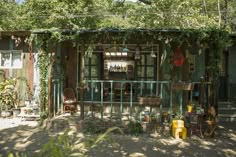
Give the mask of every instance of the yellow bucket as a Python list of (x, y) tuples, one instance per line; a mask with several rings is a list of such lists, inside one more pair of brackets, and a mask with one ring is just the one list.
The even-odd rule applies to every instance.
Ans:
[(193, 108), (193, 106), (191, 105), (187, 105), (187, 112), (192, 112)]
[(172, 128), (180, 128), (184, 127), (184, 121), (182, 120), (172, 120)]

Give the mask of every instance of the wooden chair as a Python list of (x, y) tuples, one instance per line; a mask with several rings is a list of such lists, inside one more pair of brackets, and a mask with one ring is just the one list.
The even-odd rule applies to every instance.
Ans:
[(215, 108), (212, 106), (211, 105), (208, 109), (208, 111), (206, 119), (204, 123), (204, 136), (213, 137), (214, 135), (215, 130), (217, 127), (218, 122), (218, 118), (216, 114)]
[(66, 112), (70, 112), (72, 114), (73, 112), (77, 112), (77, 103), (78, 105), (74, 90), (71, 88), (65, 88), (63, 92), (63, 110), (64, 114)]
[(199, 135), (201, 137), (203, 137), (202, 130), (202, 123), (204, 115), (205, 114), (199, 114), (191, 113), (189, 114), (190, 122), (189, 126), (190, 136), (194, 135), (192, 134)]

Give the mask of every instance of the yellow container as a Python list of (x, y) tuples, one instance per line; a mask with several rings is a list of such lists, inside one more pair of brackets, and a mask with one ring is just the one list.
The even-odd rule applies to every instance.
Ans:
[(181, 137), (182, 139), (186, 139), (187, 135), (187, 130), (184, 126), (184, 121), (182, 120), (172, 120), (172, 136), (178, 139), (179, 138)]
[(182, 138), (182, 139), (186, 139), (187, 135), (187, 129), (184, 127), (180, 128), (172, 128), (172, 136), (177, 139)]
[(192, 112), (193, 108), (193, 106), (191, 105), (187, 105), (187, 112)]
[(172, 128), (179, 128), (184, 127), (184, 121), (182, 120), (172, 120)]

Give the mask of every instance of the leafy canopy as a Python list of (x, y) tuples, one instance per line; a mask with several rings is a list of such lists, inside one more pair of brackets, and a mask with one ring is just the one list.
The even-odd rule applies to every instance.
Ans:
[(127, 0), (60, 0), (26, 0), (22, 3), (17, 3), (13, 0), (0, 1), (1, 8), (0, 9), (0, 30), (22, 30), (45, 29), (55, 28), (60, 29), (89, 29), (114, 28), (226, 28), (227, 30), (234, 31), (236, 30), (236, 10), (235, 12), (236, 5), (233, 0), (173, 0), (140, 0), (136, 2), (132, 2)]

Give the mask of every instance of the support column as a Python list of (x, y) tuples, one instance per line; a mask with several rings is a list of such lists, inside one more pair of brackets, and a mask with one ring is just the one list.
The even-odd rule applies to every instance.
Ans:
[(80, 88), (79, 86), (80, 92), (80, 114), (82, 121), (84, 118), (84, 87), (85, 83), (84, 81), (85, 65), (85, 52), (84, 43), (81, 47), (80, 60), (80, 85), (79, 83)]
[[(13, 50), (14, 48), (14, 44), (13, 39), (10, 38), (9, 43), (9, 50)], [(13, 70), (11, 67), (9, 70), (9, 76), (10, 78), (13, 77)], [(12, 60), (12, 55), (10, 55), (11, 60), (10, 58), (11, 62)]]

